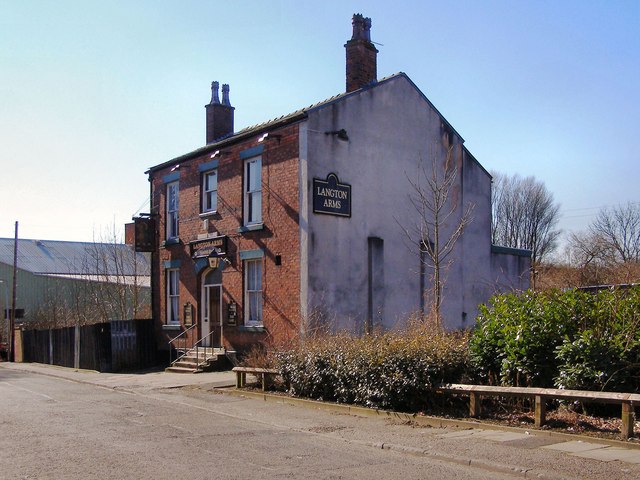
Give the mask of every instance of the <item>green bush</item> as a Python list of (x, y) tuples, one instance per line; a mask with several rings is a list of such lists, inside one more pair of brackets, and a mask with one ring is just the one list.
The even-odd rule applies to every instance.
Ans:
[(560, 366), (555, 382), (559, 388), (636, 392), (640, 384), (640, 298), (640, 289), (633, 288), (625, 290), (603, 291), (593, 296), (592, 307), (589, 325), (572, 338), (567, 337), (557, 351)]
[(404, 331), (380, 333), (359, 337), (344, 334), (338, 335), (327, 335), (305, 340), (296, 348), (276, 353), (278, 365), (286, 382), (290, 385), (291, 393), (298, 396), (378, 408), (384, 408), (408, 411), (418, 411), (429, 404), (432, 386), (442, 382), (457, 383), (469, 369), (467, 350), (468, 336), (465, 332), (447, 333), (435, 333), (422, 324), (414, 324)]
[(513, 293), (494, 296), (488, 306), (481, 306), (476, 328), (470, 342), (470, 356), (482, 379), (489, 383), (500, 383), (505, 385), (547, 387), (551, 386), (558, 367), (555, 351), (567, 336), (571, 336), (577, 331), (582, 315), (583, 306), (588, 300), (588, 294), (581, 292), (535, 292), (529, 291), (519, 295)]
[(571, 389), (604, 390), (611, 379), (611, 374), (617, 370), (619, 362), (615, 361), (620, 356), (610, 339), (594, 336), (593, 330), (584, 330), (574, 340), (567, 339), (557, 350), (557, 354), (561, 363), (556, 380), (557, 387)]
[(605, 389), (634, 391), (638, 388), (640, 351), (638, 326), (640, 322), (640, 287), (622, 290), (605, 290), (595, 293), (572, 290), (566, 291), (526, 292), (520, 295), (508, 294), (494, 296), (488, 305), (481, 307), (476, 327), (470, 340), (470, 358), (480, 379), (485, 383), (519, 386), (532, 386), (598, 390)]

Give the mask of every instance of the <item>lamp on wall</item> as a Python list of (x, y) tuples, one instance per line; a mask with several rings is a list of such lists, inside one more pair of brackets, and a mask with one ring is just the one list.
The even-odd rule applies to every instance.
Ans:
[(209, 268), (213, 269), (220, 268), (224, 268), (225, 264), (230, 265), (233, 263), (229, 259), (224, 256), (221, 256), (221, 254), (218, 250), (214, 249), (207, 258)]
[(262, 135), (257, 141), (261, 143), (269, 139), (276, 139), (279, 144), (281, 137), (282, 139), (282, 135), (270, 133), (268, 132)]
[(339, 129), (341, 130), (327, 131), (326, 130), (325, 135), (334, 135), (339, 139), (343, 141), (349, 141), (349, 138), (345, 129)]
[(226, 151), (216, 150), (210, 155), (210, 159), (219, 158), (220, 158), (225, 155), (228, 155), (232, 152)]
[(220, 264), (220, 257), (217, 256), (217, 252), (215, 250), (207, 257), (208, 259), (208, 264), (209, 268), (214, 269), (218, 268)]

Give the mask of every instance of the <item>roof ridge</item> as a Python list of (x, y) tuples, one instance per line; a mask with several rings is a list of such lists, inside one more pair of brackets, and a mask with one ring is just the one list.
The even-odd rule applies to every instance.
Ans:
[(260, 127), (275, 123), (287, 117), (294, 116), (298, 114), (312, 110), (333, 102), (340, 98), (352, 95), (376, 86), (393, 78), (400, 76), (406, 76), (405, 72), (397, 72), (397, 73), (386, 76), (370, 84), (353, 91), (339, 93), (320, 101), (314, 103), (306, 107), (303, 107), (292, 112), (265, 121), (260, 123), (248, 126), (234, 133), (234, 135), (229, 137), (230, 138), (238, 134), (260, 128)]
[(231, 135), (226, 136), (211, 143), (197, 148), (189, 152), (148, 168), (145, 173), (164, 168), (173, 163), (187, 160), (209, 151), (219, 148), (224, 144), (241, 138), (253, 132), (258, 132), (263, 129), (266, 129), (283, 121), (305, 115), (310, 111), (317, 109), (330, 104), (348, 96), (354, 96), (393, 79), (400, 77), (408, 78), (407, 74), (401, 71), (382, 78), (351, 92), (343, 92), (294, 111), (265, 121), (257, 124), (247, 126), (236, 132)]

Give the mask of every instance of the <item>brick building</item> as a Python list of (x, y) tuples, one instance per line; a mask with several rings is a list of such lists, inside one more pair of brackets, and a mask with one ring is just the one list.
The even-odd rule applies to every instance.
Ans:
[(474, 205), (474, 218), (455, 246), (443, 293), (442, 314), (447, 328), (471, 326), (478, 305), (498, 288), (528, 288), (529, 252), (493, 247), (490, 240), (491, 214), (491, 177), (463, 145), (463, 139), (403, 72), (377, 81), (376, 49), (370, 38), (371, 20), (354, 14), (352, 38), (346, 43), (346, 92), (283, 117), (235, 132), (228, 85), (223, 85), (221, 101), (218, 82), (212, 84), (212, 99), (206, 107), (206, 146), (148, 169), (151, 186), (151, 214), (157, 219), (157, 247), (153, 262), (154, 315), (164, 342), (179, 333), (195, 342), (237, 350), (268, 339), (280, 341), (300, 335), (316, 321), (361, 331), (375, 324), (390, 328), (426, 306), (424, 296), (429, 274), (416, 250), (407, 245), (407, 232), (415, 222), (415, 211), (409, 197), (410, 183), (423, 159), (430, 159), (441, 169), (454, 162), (456, 175), (448, 205), (454, 212), (451, 223), (441, 225), (446, 234), (462, 216), (465, 205)]

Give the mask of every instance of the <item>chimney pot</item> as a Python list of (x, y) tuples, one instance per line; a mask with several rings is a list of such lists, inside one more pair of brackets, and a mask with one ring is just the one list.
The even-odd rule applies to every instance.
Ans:
[(371, 41), (370, 35), (371, 23), (371, 18), (365, 18), (364, 21), (364, 39), (369, 42)]
[(206, 110), (206, 144), (213, 143), (218, 140), (234, 133), (234, 107), (231, 106), (229, 98), (229, 84), (222, 84), (222, 102), (220, 102), (219, 95), (219, 82), (215, 81), (212, 84), (212, 95), (211, 102), (205, 106)]
[(219, 96), (219, 82), (215, 81), (213, 81), (211, 85), (212, 91), (212, 96), (210, 104), (218, 104), (220, 103)]
[(222, 87), (222, 104), (224, 105), (231, 106), (229, 96), (229, 85), (227, 84), (223, 84)]
[(356, 90), (377, 81), (377, 50), (370, 39), (371, 19), (365, 17), (361, 14), (354, 14), (352, 18), (352, 24), (353, 28), (352, 37), (345, 45), (346, 51), (346, 91), (349, 92)]
[(354, 14), (352, 18), (353, 33), (352, 34), (352, 40), (361, 40), (370, 41), (371, 18), (366, 18), (361, 14)]

